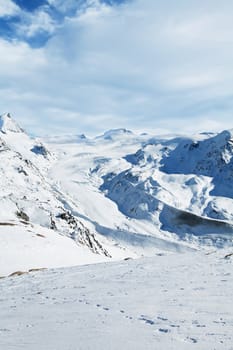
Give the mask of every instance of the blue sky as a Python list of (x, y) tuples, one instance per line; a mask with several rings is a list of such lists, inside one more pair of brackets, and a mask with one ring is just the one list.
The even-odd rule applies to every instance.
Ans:
[(0, 114), (8, 111), (28, 130), (35, 134), (80, 133), (97, 134), (111, 128), (123, 127), (135, 130), (162, 132), (191, 132), (232, 128), (233, 101), (232, 97), (233, 85), (233, 26), (232, 22), (233, 4), (228, 0), (185, 1), (181, 0), (174, 2), (166, 0), (65, 0), (0, 0)]

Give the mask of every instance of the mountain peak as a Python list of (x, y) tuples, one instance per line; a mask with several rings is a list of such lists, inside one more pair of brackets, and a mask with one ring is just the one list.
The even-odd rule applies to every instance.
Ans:
[(133, 132), (124, 128), (119, 128), (115, 129), (111, 129), (103, 133), (105, 134), (96, 137), (99, 138), (107, 140), (113, 140), (111, 139), (115, 138), (128, 135), (133, 135)]
[(5, 134), (12, 132), (17, 133), (25, 132), (24, 131), (16, 122), (11, 116), (10, 113), (6, 113), (0, 116), (0, 131)]

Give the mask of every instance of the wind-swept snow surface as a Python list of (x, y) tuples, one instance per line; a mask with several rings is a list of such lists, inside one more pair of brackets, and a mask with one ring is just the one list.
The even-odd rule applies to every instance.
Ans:
[(46, 271), (34, 272), (23, 276), (0, 279), (0, 348), (6, 350), (17, 349), (32, 350), (84, 350), (89, 349), (104, 350), (133, 349), (137, 350), (166, 349), (229, 350), (233, 349), (233, 301), (232, 294), (233, 286), (231, 257), (224, 257), (233, 250), (219, 252), (211, 251), (207, 254), (196, 252), (182, 254), (174, 253), (161, 254), (154, 257), (128, 261)]

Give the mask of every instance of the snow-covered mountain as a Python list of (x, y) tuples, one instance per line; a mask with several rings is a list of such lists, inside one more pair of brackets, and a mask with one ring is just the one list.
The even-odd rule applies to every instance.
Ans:
[[(83, 139), (69, 144), (62, 143), (52, 144), (53, 150), (61, 154), (60, 164), (66, 164), (65, 168), (52, 175), (80, 206), (94, 226), (97, 232), (113, 237), (121, 244), (125, 245), (129, 244), (159, 247), (174, 248), (176, 243), (187, 242), (223, 245), (232, 243), (233, 226), (232, 175), (233, 150), (232, 131), (225, 131), (217, 135), (205, 133), (190, 138), (169, 136), (156, 138), (146, 134), (136, 135), (124, 129), (110, 131), (94, 139)], [(100, 207), (96, 208), (96, 203), (100, 203)], [(93, 198), (90, 202), (86, 198)], [(136, 242), (132, 243), (136, 236)]]
[(42, 140), (31, 138), (16, 123), (8, 113), (0, 117), (0, 172), (1, 176), (0, 191), (0, 245), (4, 247), (3, 253), (0, 257), (1, 274), (6, 274), (17, 270), (38, 267), (51, 267), (72, 265), (130, 257), (138, 257), (142, 255), (153, 255), (162, 251), (183, 251), (197, 249), (202, 247), (231, 245), (233, 236), (233, 131), (224, 131), (219, 134), (204, 133), (191, 138), (176, 136), (155, 137), (147, 134), (137, 135), (126, 129), (111, 130), (95, 138), (89, 138), (84, 135), (55, 137), (49, 137)]
[(0, 174), (1, 178), (0, 191), (0, 201), (1, 205), (0, 218), (0, 244), (3, 249), (0, 258), (1, 274), (11, 272), (13, 270), (31, 268), (40, 266), (45, 267), (63, 266), (75, 264), (102, 261), (97, 254), (107, 257), (108, 253), (97, 239), (94, 233), (89, 230), (80, 219), (74, 216), (68, 211), (62, 194), (56, 190), (54, 183), (47, 176), (47, 171), (55, 161), (55, 156), (40, 142), (29, 137), (15, 122), (7, 113), (0, 118)]
[(192, 234), (196, 236), (206, 236), (211, 237), (215, 235), (232, 239), (233, 199), (232, 185), (233, 175), (233, 132), (225, 131), (217, 135), (199, 135), (195, 138), (173, 138), (169, 140), (159, 140), (152, 138), (147, 141), (134, 154), (128, 154), (123, 158), (130, 164), (122, 171), (114, 171), (103, 176), (104, 181), (100, 188), (106, 192), (106, 195), (117, 203), (120, 210), (129, 217), (139, 219), (146, 219), (152, 222), (163, 231), (175, 232), (179, 237), (185, 234)]

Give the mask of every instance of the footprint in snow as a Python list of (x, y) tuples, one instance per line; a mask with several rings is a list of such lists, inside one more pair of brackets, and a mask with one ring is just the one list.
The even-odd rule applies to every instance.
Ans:
[(157, 319), (160, 320), (164, 321), (168, 321), (168, 319), (164, 317), (158, 316)]
[(158, 331), (164, 333), (170, 333), (171, 331), (169, 329), (165, 328), (159, 328)]
[(96, 307), (100, 308), (100, 306), (103, 310), (108, 311), (109, 311), (109, 308), (108, 307), (104, 307), (100, 304), (96, 304)]
[(134, 318), (130, 316), (125, 316), (126, 319), (128, 319), (132, 320)]
[(153, 325), (156, 323), (154, 321), (148, 318), (143, 315), (141, 315), (138, 319), (138, 320), (143, 321), (147, 324), (149, 325)]
[(193, 343), (197, 343), (198, 342), (197, 339), (196, 339), (192, 337), (188, 337), (184, 339), (187, 341)]

